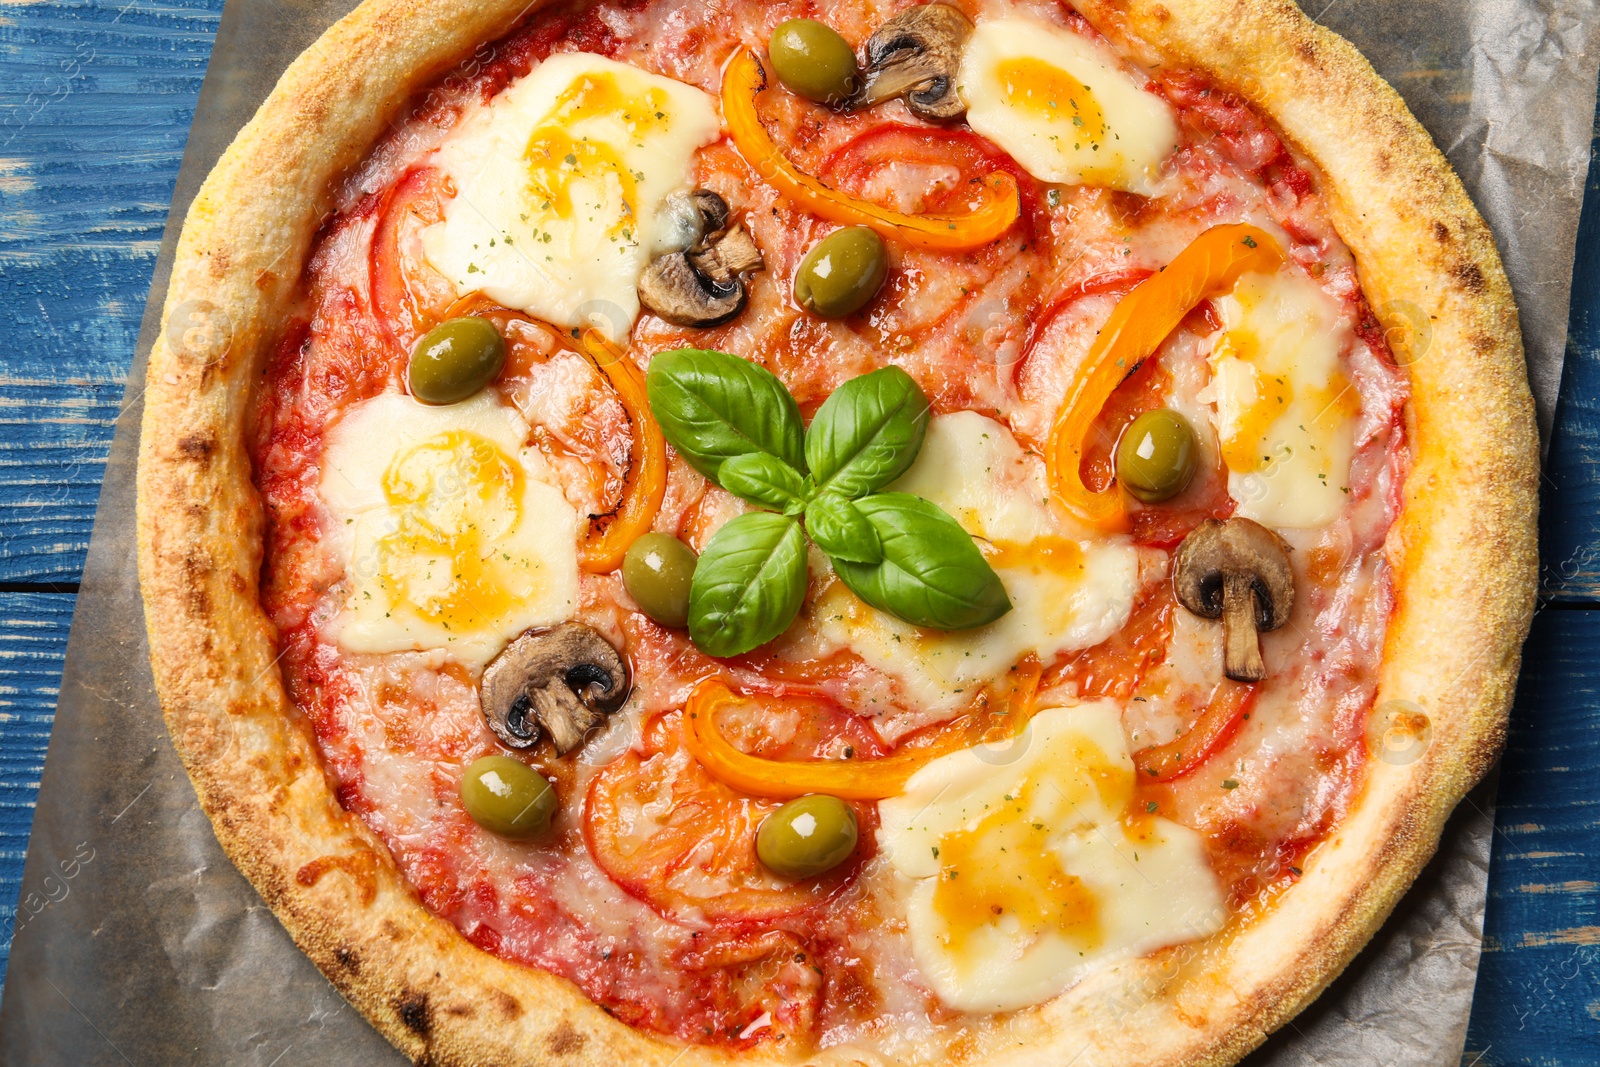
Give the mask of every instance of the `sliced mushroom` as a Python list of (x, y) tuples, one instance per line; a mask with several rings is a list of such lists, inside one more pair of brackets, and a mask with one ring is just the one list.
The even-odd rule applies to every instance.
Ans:
[(851, 109), (865, 108), (901, 96), (914, 114), (932, 121), (952, 121), (964, 115), (966, 108), (956, 89), (956, 77), (963, 49), (974, 25), (961, 11), (943, 4), (925, 4), (908, 9), (881, 26), (868, 40), (866, 48), (867, 64), (862, 88), (850, 102)]
[(1224, 674), (1237, 682), (1256, 682), (1267, 674), (1260, 652), (1258, 633), (1274, 630), (1287, 622), (1294, 603), (1294, 583), (1286, 544), (1274, 532), (1249, 519), (1233, 518), (1223, 521), (1208, 519), (1187, 536), (1176, 552), (1172, 585), (1177, 599), (1188, 611), (1205, 618), (1222, 618), (1224, 629)]
[(505, 745), (518, 749), (530, 748), (547, 732), (559, 756), (580, 745), (588, 733), (625, 702), (630, 689), (629, 674), (620, 654), (601, 634), (586, 625), (568, 622), (549, 629), (530, 629), (511, 642), (485, 669), (480, 686), (481, 709), (488, 726)]
[(680, 249), (657, 257), (645, 271), (638, 285), (641, 303), (663, 319), (681, 326), (710, 327), (727, 321), (743, 310), (747, 300), (747, 276), (765, 265), (758, 247), (740, 225), (728, 226), (729, 207), (718, 194), (699, 189), (687, 197), (699, 224), (689, 229), (693, 239)]

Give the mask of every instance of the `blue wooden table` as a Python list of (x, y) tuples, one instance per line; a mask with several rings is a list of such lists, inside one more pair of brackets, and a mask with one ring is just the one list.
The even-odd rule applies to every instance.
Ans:
[[(0, 320), (6, 327), (0, 352), (0, 921), (0, 977), (4, 972), (9, 931), (76, 593), (103, 471), (173, 186), (221, 11), (222, 0), (0, 0)], [(1579, 243), (1567, 370), (1545, 482), (1542, 605), (1526, 650), (1522, 683), (1501, 775), (1485, 941), (1465, 1064), (1567, 1066), (1600, 1064), (1600, 789), (1600, 548), (1600, 177), (1594, 164)]]

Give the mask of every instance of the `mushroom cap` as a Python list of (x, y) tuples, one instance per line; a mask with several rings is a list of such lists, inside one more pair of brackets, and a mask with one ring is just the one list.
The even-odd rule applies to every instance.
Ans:
[(656, 258), (641, 276), (638, 288), (641, 303), (660, 317), (676, 325), (706, 327), (722, 324), (735, 316), (746, 306), (747, 297), (743, 283), (735, 276), (725, 282), (720, 282), (696, 269), (687, 252), (676, 252)]
[(730, 207), (722, 197), (713, 191), (705, 189), (696, 189), (688, 195), (699, 213), (704, 234), (715, 234), (725, 229), (729, 221)]
[(1220, 618), (1224, 607), (1224, 582), (1227, 574), (1248, 576), (1254, 595), (1257, 630), (1272, 631), (1287, 622), (1294, 604), (1294, 580), (1286, 543), (1274, 532), (1249, 519), (1236, 517), (1225, 520), (1207, 519), (1184, 539), (1175, 556), (1173, 572), (1173, 590), (1180, 603), (1192, 613), (1207, 618)]
[(592, 726), (624, 704), (630, 690), (629, 671), (618, 650), (596, 630), (579, 623), (569, 622), (547, 629), (531, 629), (518, 636), (485, 668), (480, 685), (480, 704), (486, 723), (501, 741), (512, 748), (529, 748), (539, 740), (542, 727), (556, 739), (558, 752), (564, 753)]
[(965, 14), (949, 5), (933, 3), (911, 7), (882, 25), (868, 40), (866, 48), (867, 65), (862, 89), (850, 103), (851, 108), (867, 107), (895, 97), (903, 97), (913, 114), (932, 121), (951, 121), (965, 115), (966, 107), (956, 90), (956, 76), (963, 48), (974, 27)]
[(647, 268), (637, 284), (641, 303), (660, 317), (679, 326), (705, 327), (720, 325), (744, 310), (748, 296), (744, 276), (765, 266), (760, 251), (747, 233), (739, 226), (728, 227), (730, 209), (721, 196), (709, 190), (700, 189), (686, 195), (699, 217), (699, 238), (690, 247), (656, 257)]

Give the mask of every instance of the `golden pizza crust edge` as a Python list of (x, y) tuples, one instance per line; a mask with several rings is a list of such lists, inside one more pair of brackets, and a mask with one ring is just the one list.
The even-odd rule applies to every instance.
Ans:
[[(1270, 0), (1088, 0), (1078, 8), (1113, 39), (1130, 35), (1251, 101), (1321, 172), (1333, 223), (1356, 257), (1363, 286), (1405, 363), (1412, 389), (1408, 432), (1414, 449), (1402, 513), (1388, 540), (1396, 587), (1377, 702), (1409, 700), (1429, 715), (1433, 741), (1419, 760), (1400, 766), (1373, 759), (1368, 783), (1346, 820), (1315, 854), (1301, 881), (1257, 921), (1195, 953), (1172, 950), (1104, 972), (1015, 1020), (1027, 1043), (988, 1062), (1048, 1061), (1068, 1040), (1145, 1064), (1232, 1063), (1316, 997), (1370, 938), (1435, 850), (1447, 815), (1498, 754), (1535, 593), (1537, 444), (1514, 304), (1490, 235), (1453, 172), (1401, 101), (1349, 44), (1313, 24), (1291, 5)], [(399, 107), (482, 41), (497, 36), (525, 5), (368, 0), (298, 59), (207, 180), (187, 217), (147, 378), (138, 485), (139, 564), (154, 675), (171, 734), (222, 845), (310, 958), (393, 1044), (422, 1063), (670, 1061), (683, 1050), (621, 1025), (564, 981), (483, 953), (423, 906), (378, 838), (338, 804), (305, 721), (284, 692), (272, 628), (258, 603), (262, 517), (244, 441), (253, 391), (324, 214), (330, 185), (363, 158)], [(1432, 328), (1427, 348), (1407, 347), (1419, 310)], [(696, 1047), (679, 1062), (730, 1062), (727, 1053)]]

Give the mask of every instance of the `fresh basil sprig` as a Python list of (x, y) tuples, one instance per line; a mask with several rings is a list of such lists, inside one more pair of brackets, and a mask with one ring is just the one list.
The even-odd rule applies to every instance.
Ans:
[(739, 357), (710, 350), (683, 349), (656, 355), (647, 374), (647, 398), (665, 436), (691, 466), (730, 492), (771, 512), (747, 513), (726, 523), (704, 548), (690, 584), (689, 633), (698, 648), (722, 658), (749, 651), (781, 634), (800, 611), (806, 588), (806, 549), (799, 516), (844, 583), (867, 603), (914, 625), (950, 630), (980, 626), (998, 619), (1012, 607), (1001, 581), (957, 521), (931, 502), (906, 493), (878, 492), (909, 469), (923, 443), (929, 420), (929, 401), (913, 379), (897, 367), (884, 368), (848, 381), (825, 400), (806, 430), (793, 397), (775, 375)]
[(875, 529), (857, 507), (855, 502), (839, 494), (827, 492), (819, 494), (808, 503), (805, 510), (805, 525), (812, 538), (831, 560), (873, 565), (883, 561), (882, 544)]
[(802, 513), (812, 492), (810, 481), (788, 464), (774, 456), (760, 452), (752, 452), (730, 457), (722, 463), (717, 480), (728, 491), (748, 501), (794, 516)]
[(695, 645), (709, 654), (723, 657), (739, 655), (775, 638), (789, 626), (802, 605), (807, 585), (805, 538), (796, 520), (769, 512), (750, 512), (726, 522), (713, 536), (699, 558), (691, 581), (688, 628)]
[(877, 534), (882, 558), (874, 565), (834, 558), (834, 569), (843, 582), (866, 603), (920, 626), (946, 630), (964, 629), (992, 622), (1012, 607), (1001, 583), (967, 532), (948, 513), (925, 499), (907, 493), (887, 492), (866, 496), (851, 505)]
[(715, 482), (723, 463), (732, 456), (761, 452), (779, 459), (793, 469), (804, 471), (804, 428), (796, 401), (778, 378), (764, 369), (735, 356), (708, 350), (682, 349), (660, 354), (653, 358), (646, 382), (649, 405), (669, 442), (690, 465)]
[(922, 446), (929, 420), (929, 401), (913, 378), (898, 367), (888, 367), (850, 380), (836, 389), (818, 409), (805, 436), (805, 455), (820, 492), (833, 492), (852, 499), (887, 486), (907, 470)]

